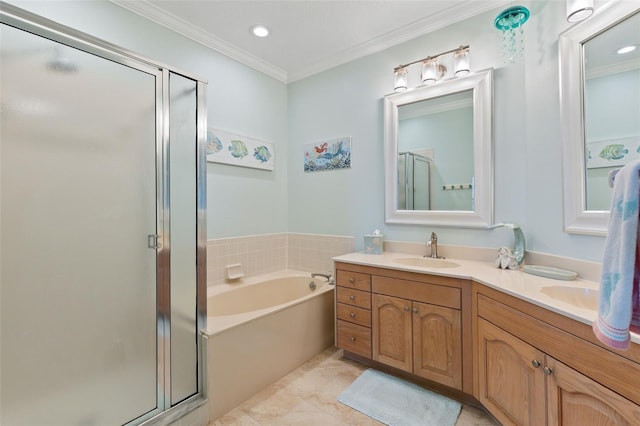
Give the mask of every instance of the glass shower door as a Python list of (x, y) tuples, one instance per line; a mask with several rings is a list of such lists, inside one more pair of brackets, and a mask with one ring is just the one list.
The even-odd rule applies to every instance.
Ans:
[(157, 231), (157, 106), (160, 73), (157, 69), (109, 60), (3, 24), (0, 28), (2, 71), (0, 75), (0, 213), (1, 391), (2, 399), (0, 424), (122, 424), (159, 411), (159, 401), (157, 267), (156, 250), (150, 246)]

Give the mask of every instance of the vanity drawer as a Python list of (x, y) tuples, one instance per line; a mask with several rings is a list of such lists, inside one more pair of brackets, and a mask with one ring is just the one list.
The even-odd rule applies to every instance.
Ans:
[(371, 329), (366, 327), (340, 320), (337, 320), (337, 343), (338, 347), (347, 351), (369, 358), (371, 358)]
[(336, 289), (337, 292), (336, 295), (337, 302), (346, 304), (366, 309), (371, 309), (371, 293), (367, 292), (338, 286)]
[(461, 289), (442, 285), (438, 285), (380, 276), (373, 276), (372, 292), (392, 296), (455, 309), (461, 309)]
[(340, 286), (347, 287), (359, 290), (367, 291), (371, 291), (371, 275), (367, 274), (349, 271), (341, 270), (337, 270), (336, 274), (337, 278), (337, 285)]
[(337, 319), (343, 320), (361, 325), (367, 327), (371, 327), (371, 311), (369, 310), (341, 303), (337, 303), (336, 312), (337, 310)]

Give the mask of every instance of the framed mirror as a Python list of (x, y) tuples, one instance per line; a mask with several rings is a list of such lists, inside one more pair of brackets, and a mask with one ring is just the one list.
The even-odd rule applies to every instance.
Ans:
[(493, 71), (489, 69), (460, 78), (451, 79), (405, 92), (388, 95), (384, 98), (385, 223), (421, 224), (468, 227), (488, 227), (493, 221), (493, 165), (492, 142), (492, 93)]
[(612, 2), (589, 19), (571, 28), (559, 37), (561, 106), (563, 130), (564, 208), (564, 228), (566, 232), (591, 235), (606, 235), (612, 191), (611, 180), (618, 169), (628, 162), (640, 158), (640, 64), (640, 9), (637, 2)]

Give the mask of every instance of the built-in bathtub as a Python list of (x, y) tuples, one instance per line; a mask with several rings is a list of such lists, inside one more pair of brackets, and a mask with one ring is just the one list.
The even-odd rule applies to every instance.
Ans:
[[(334, 288), (323, 278), (311, 278), (310, 273), (286, 270), (279, 272), (256, 277), (238, 284), (226, 284), (213, 286), (208, 292), (207, 353), (208, 396), (210, 408), (210, 422), (216, 419), (333, 344), (334, 340)], [(314, 281), (317, 289), (312, 290), (309, 284)]]

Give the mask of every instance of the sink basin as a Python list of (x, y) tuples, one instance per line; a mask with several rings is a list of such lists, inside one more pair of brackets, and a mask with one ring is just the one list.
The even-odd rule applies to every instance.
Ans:
[(460, 266), (459, 264), (441, 259), (428, 258), (420, 257), (413, 257), (409, 258), (403, 258), (395, 259), (394, 261), (401, 264), (411, 266), (423, 267), (436, 268), (451, 268)]
[(549, 286), (541, 288), (540, 292), (552, 298), (572, 305), (581, 308), (597, 311), (598, 307), (598, 290), (589, 288), (579, 287), (553, 286)]

